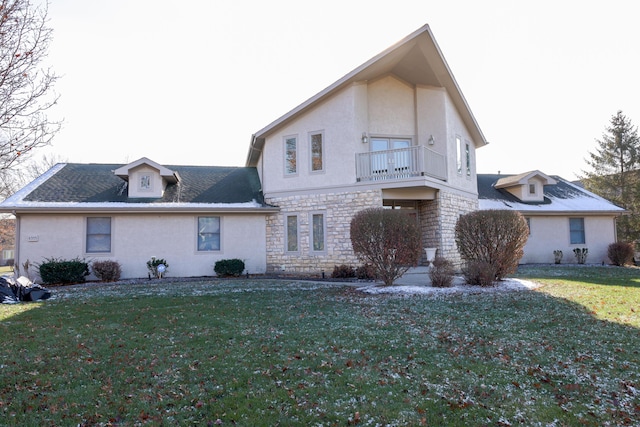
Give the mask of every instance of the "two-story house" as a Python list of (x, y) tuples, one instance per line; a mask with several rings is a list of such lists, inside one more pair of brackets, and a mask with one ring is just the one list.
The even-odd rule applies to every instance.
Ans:
[(421, 225), (423, 246), (438, 248), (441, 255), (453, 260), (459, 259), (454, 242), (454, 229), (458, 216), (477, 209), (476, 150), (487, 143), (428, 26), (425, 26), (365, 63), (252, 136), (246, 166), (258, 168), (266, 203), (280, 208), (280, 213), (267, 215), (267, 269), (300, 272), (328, 270), (339, 264), (357, 264), (350, 244), (349, 227), (353, 213), (368, 207), (384, 207), (403, 210), (414, 215)]
[(251, 273), (282, 271), (289, 273), (329, 271), (337, 264), (359, 264), (351, 248), (349, 226), (355, 212), (372, 206), (404, 210), (420, 222), (424, 247), (437, 248), (442, 255), (454, 261), (459, 260), (454, 241), (454, 227), (459, 215), (478, 209), (476, 150), (487, 143), (428, 26), (423, 27), (252, 135), (245, 168), (228, 168), (159, 165), (146, 157), (127, 165), (59, 164), (0, 205), (0, 211), (13, 213), (17, 219), (16, 264), (40, 262), (51, 257), (119, 260), (123, 267), (123, 277), (146, 276), (145, 263), (152, 255), (168, 259), (170, 276), (212, 275), (215, 259), (244, 258)]

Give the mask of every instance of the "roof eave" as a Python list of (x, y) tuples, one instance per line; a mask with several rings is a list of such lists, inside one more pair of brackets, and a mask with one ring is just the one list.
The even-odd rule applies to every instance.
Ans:
[(0, 213), (7, 213), (15, 215), (33, 213), (61, 214), (80, 213), (78, 214), (88, 213), (92, 214), (99, 213), (127, 214), (162, 213), (166, 214), (189, 213), (258, 213), (263, 214), (278, 213), (281, 208), (268, 206), (266, 207), (232, 207), (228, 208), (200, 206), (178, 207), (138, 207), (134, 206), (130, 207), (91, 207), (85, 206), (63, 207), (12, 207), (8, 206), (6, 207), (0, 207)]

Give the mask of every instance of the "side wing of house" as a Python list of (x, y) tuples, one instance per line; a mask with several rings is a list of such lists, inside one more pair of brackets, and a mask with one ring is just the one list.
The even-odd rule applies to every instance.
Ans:
[(475, 164), (476, 149), (484, 146), (486, 142), (428, 27), (424, 27), (339, 80), (329, 87), (253, 135), (246, 165), (256, 167), (260, 174), (267, 203), (280, 207), (281, 212), (268, 218), (267, 269), (301, 272), (328, 270), (339, 264), (359, 264), (352, 251), (349, 236), (349, 221), (357, 211), (370, 207), (402, 209), (416, 217), (423, 231), (423, 246), (439, 248), (441, 254), (454, 259), (458, 256), (454, 245), (453, 230), (457, 215), (477, 209), (477, 186)]
[(573, 250), (577, 248), (588, 248), (587, 263), (608, 263), (607, 250), (609, 244), (616, 242), (616, 218), (626, 212), (622, 208), (559, 177), (551, 177), (539, 171), (533, 171), (516, 175), (478, 175), (479, 201), (479, 209), (504, 209), (517, 210), (525, 216), (530, 232), (521, 263), (555, 263), (554, 251), (563, 251), (562, 263), (577, 263)]
[[(0, 205), (0, 210), (14, 213), (17, 222), (16, 265), (22, 269), (25, 262), (35, 265), (49, 258), (97, 260), (115, 260), (121, 264), (123, 278), (148, 277), (146, 262), (153, 257), (165, 259), (170, 264), (166, 275), (177, 277), (212, 276), (215, 262), (221, 259), (239, 258), (245, 261), (247, 273), (264, 273), (266, 269), (266, 239), (265, 216), (278, 210), (264, 204), (256, 169), (252, 168), (231, 168), (176, 166), (163, 167), (145, 158), (127, 165), (73, 164), (59, 164)], [(27, 273), (38, 281), (37, 268)]]

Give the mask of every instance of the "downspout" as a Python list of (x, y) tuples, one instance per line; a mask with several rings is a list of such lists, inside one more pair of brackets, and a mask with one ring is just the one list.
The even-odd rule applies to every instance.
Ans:
[(19, 274), (19, 270), (20, 263), (19, 259), (20, 253), (20, 223), (21, 225), (20, 216), (14, 211), (11, 213), (15, 216), (16, 220), (14, 236), (14, 265), (13, 272), (14, 270), (14, 275)]

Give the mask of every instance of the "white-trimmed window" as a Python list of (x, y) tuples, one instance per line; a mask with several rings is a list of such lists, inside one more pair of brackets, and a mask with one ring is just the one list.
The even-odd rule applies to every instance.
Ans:
[(112, 232), (111, 221), (111, 217), (86, 217), (86, 253), (111, 253), (111, 238)]
[(151, 175), (147, 174), (143, 174), (139, 175), (139, 189), (144, 191), (144, 189), (148, 191), (152, 189), (151, 184)]
[(198, 217), (197, 232), (197, 251), (220, 251), (221, 247), (221, 218), (218, 216), (209, 216), (207, 217)]
[(455, 140), (456, 146), (456, 164), (457, 172), (460, 176), (462, 173), (462, 167), (463, 163), (462, 152), (462, 142), (460, 137), (456, 136)]
[(298, 226), (299, 224), (297, 215), (286, 215), (285, 220), (286, 234), (285, 232), (286, 240), (286, 244), (285, 242), (287, 252), (299, 252)]
[(284, 138), (284, 163), (285, 161), (284, 171), (285, 175), (293, 175), (298, 173), (297, 165), (297, 136), (289, 136)]
[(310, 142), (311, 164), (311, 172), (318, 172), (324, 170), (323, 153), (324, 149), (323, 139), (323, 133), (320, 132), (310, 133)]
[(529, 194), (531, 195), (535, 195), (536, 193), (536, 184), (534, 183), (530, 183), (529, 186)]
[(585, 244), (586, 242), (585, 235), (585, 231), (584, 218), (569, 218), (570, 225), (570, 244)]
[(326, 238), (326, 233), (325, 214), (320, 212), (316, 212), (311, 214), (311, 252), (323, 252), (326, 248), (325, 244)]
[(471, 159), (470, 146), (469, 142), (465, 142), (465, 157), (466, 175), (469, 177), (471, 174)]

